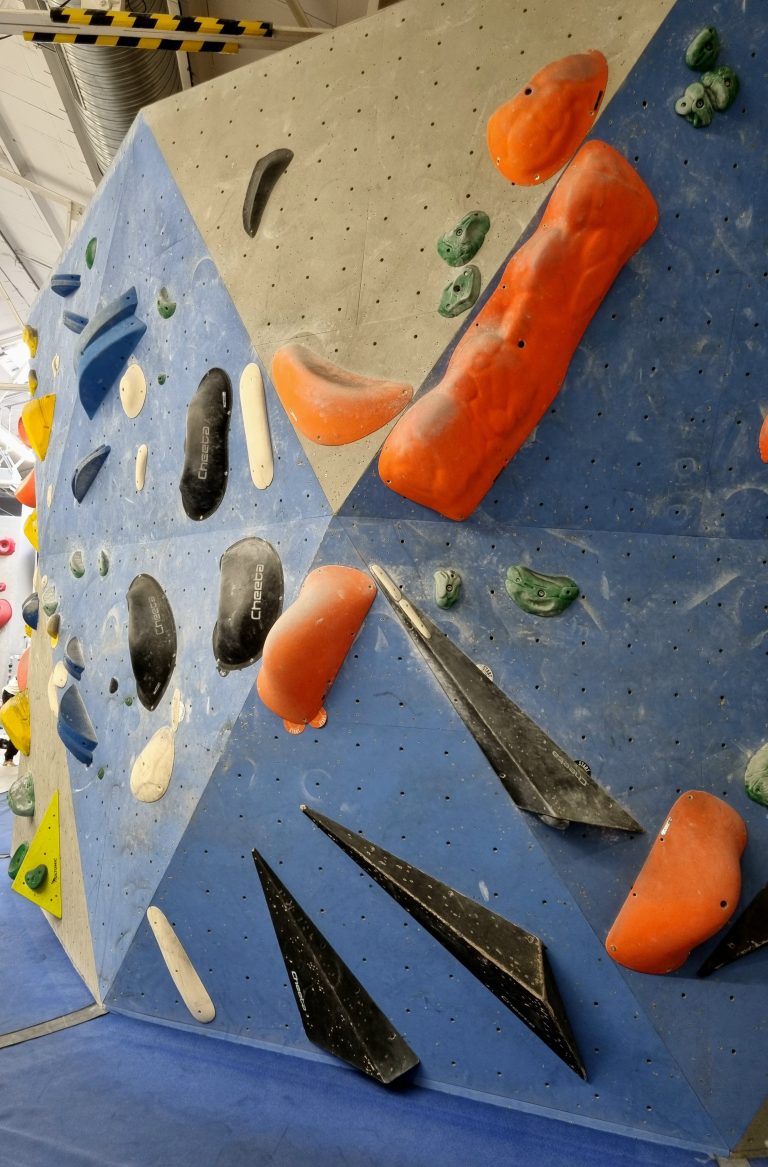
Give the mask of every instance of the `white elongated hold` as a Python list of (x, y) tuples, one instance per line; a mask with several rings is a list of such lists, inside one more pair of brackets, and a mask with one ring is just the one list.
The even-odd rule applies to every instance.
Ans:
[(60, 366), (60, 357), (57, 352), (53, 357), (51, 363), (52, 372), (55, 377), (58, 374)]
[(130, 419), (138, 416), (145, 403), (147, 392), (147, 386), (145, 374), (138, 364), (134, 363), (129, 365), (119, 384), (120, 400), (125, 413)]
[(250, 472), (254, 485), (259, 489), (266, 489), (273, 481), (274, 467), (273, 454), (265, 392), (261, 370), (257, 364), (249, 363), (243, 370), (239, 385), (240, 400)]
[(136, 759), (131, 770), (130, 789), (136, 799), (146, 803), (158, 801), (166, 793), (171, 779), (175, 756), (175, 733), (173, 727), (163, 726), (155, 733)]
[(137, 491), (142, 491), (145, 483), (147, 461), (148, 457), (148, 446), (142, 443), (137, 450), (135, 470), (135, 486)]
[(215, 1018), (215, 1008), (207, 991), (181, 942), (176, 935), (172, 926), (162, 911), (154, 906), (150, 906), (146, 913), (148, 922), (152, 930), (164, 961), (176, 988), (193, 1018), (202, 1023), (209, 1023)]
[(48, 485), (46, 495), (46, 500), (48, 508), (50, 508), (52, 502), (54, 489), (53, 483)]
[(50, 707), (54, 717), (58, 717), (58, 699), (56, 690), (64, 687), (69, 677), (66, 667), (63, 661), (59, 661), (55, 666), (48, 681), (47, 692)]

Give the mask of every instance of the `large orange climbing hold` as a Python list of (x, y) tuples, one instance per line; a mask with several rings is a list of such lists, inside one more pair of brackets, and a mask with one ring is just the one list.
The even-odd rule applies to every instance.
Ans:
[(683, 793), (670, 811), (639, 874), (606, 939), (605, 948), (615, 961), (638, 972), (661, 974), (675, 971), (685, 962), (692, 949), (721, 929), (735, 912), (741, 891), (740, 859), (747, 842), (747, 829), (741, 816), (721, 799), (700, 790)]
[(375, 598), (376, 588), (367, 574), (355, 568), (334, 565), (317, 568), (308, 574), (294, 603), (282, 613), (268, 634), (264, 645), (261, 671), (257, 680), (257, 690), (265, 705), (289, 723), (286, 728), (295, 730), (311, 722), (320, 724), (323, 702)]
[(546, 412), (564, 380), (572, 356), (591, 319), (623, 265), (651, 235), (659, 218), (654, 197), (632, 167), (610, 146), (594, 139), (583, 146), (555, 189), (538, 228), (510, 260), (495, 291), (462, 336), (438, 385), (415, 402), (387, 437), (380, 456), (379, 473), (385, 483), (400, 494), (457, 521), (467, 518)]
[(35, 469), (33, 468), (24, 478), (15, 493), (16, 499), (23, 505), (34, 509), (36, 506), (36, 482)]
[(517, 95), (498, 108), (491, 116), (487, 125), (487, 144), (492, 160), (501, 173), (511, 182), (522, 185), (535, 185), (548, 179), (571, 158), (594, 123), (606, 89), (608, 74), (608, 64), (603, 54), (595, 49), (584, 53), (570, 55), (553, 62), (541, 69)]
[(304, 436), (322, 445), (342, 445), (356, 441), (374, 432), (401, 412), (413, 397), (413, 387), (406, 383), (367, 378), (344, 370), (296, 342), (277, 349), (272, 362), (272, 377), (277, 393), (292, 422)]
[(765, 416), (759, 434), (759, 450), (761, 459), (764, 463), (768, 463), (768, 415)]

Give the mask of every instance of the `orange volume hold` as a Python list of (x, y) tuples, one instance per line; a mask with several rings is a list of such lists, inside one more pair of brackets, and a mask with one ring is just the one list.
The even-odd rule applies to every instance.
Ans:
[(351, 443), (374, 432), (401, 412), (413, 397), (413, 387), (406, 383), (372, 379), (349, 372), (333, 364), (299, 344), (291, 343), (278, 349), (273, 358), (271, 370), (275, 388), (287, 413), (298, 430), (306, 437), (322, 445), (341, 445)]
[(605, 948), (617, 963), (639, 972), (661, 974), (677, 970), (689, 956), (692, 949), (721, 929), (735, 912), (741, 891), (740, 859), (747, 842), (747, 829), (740, 815), (720, 799), (703, 791), (689, 791), (680, 796), (673, 806), (606, 939)]
[(492, 160), (503, 176), (515, 184), (534, 185), (548, 179), (569, 160), (593, 125), (607, 85), (608, 69), (606, 58), (597, 49), (583, 53), (570, 55), (553, 62), (542, 68), (516, 96), (498, 108), (491, 116), (487, 125), (487, 144)]
[(572, 356), (590, 320), (624, 264), (651, 235), (658, 221), (658, 210), (651, 192), (630, 165), (610, 145), (594, 140), (583, 146), (555, 189), (538, 228), (511, 258), (494, 292), (466, 330), (451, 357), (441, 382), (415, 402), (387, 437), (380, 456), (379, 473), (385, 484), (401, 495), (458, 521), (468, 517), (546, 412), (562, 384)]
[(34, 509), (36, 506), (36, 478), (34, 467), (24, 478), (15, 493), (16, 499), (25, 506)]
[(307, 723), (324, 724), (323, 702), (375, 598), (376, 587), (366, 573), (354, 568), (333, 565), (317, 568), (308, 574), (294, 603), (282, 613), (267, 635), (263, 650), (262, 665), (257, 681), (257, 690), (265, 705), (284, 720), (289, 731), (296, 732)]

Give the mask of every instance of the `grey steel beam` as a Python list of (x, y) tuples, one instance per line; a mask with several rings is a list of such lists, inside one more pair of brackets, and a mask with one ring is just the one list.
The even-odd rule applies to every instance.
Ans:
[[(26, 190), (30, 199), (34, 204), (43, 222), (59, 246), (63, 248), (66, 241), (66, 237), (63, 229), (51, 207), (39, 192), (27, 186)], [(1, 113), (0, 116), (0, 151), (4, 153), (10, 164), (12, 172), (25, 179), (26, 162), (14, 141), (13, 136)]]

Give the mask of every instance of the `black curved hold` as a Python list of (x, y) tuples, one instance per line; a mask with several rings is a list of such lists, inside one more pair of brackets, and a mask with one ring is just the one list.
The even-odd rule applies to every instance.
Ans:
[(341, 848), (560, 1058), (580, 1077), (587, 1077), (542, 941), (537, 937), (323, 815), (302, 805), (303, 812)]
[(93, 760), (93, 753), (98, 744), (95, 731), (79, 691), (75, 685), (71, 685), (63, 694), (59, 707), (57, 726), (59, 736), (66, 748), (83, 764), (90, 766)]
[(223, 674), (244, 668), (258, 660), (261, 655), (266, 637), (282, 610), (284, 583), (281, 560), (271, 544), (260, 538), (248, 537), (230, 546), (221, 558), (218, 616), (213, 630), (212, 645), (219, 671)]
[(740, 915), (697, 972), (697, 976), (705, 977), (725, 966), (768, 945), (768, 884), (765, 885)]
[(168, 685), (176, 663), (177, 640), (175, 622), (167, 596), (158, 582), (148, 574), (141, 574), (132, 581), (127, 594), (129, 651), (139, 699), (144, 707), (151, 711), (157, 707)]
[(215, 512), (224, 497), (228, 476), (228, 436), (232, 404), (232, 390), (229, 378), (223, 370), (215, 367), (206, 373), (188, 406), (185, 446), (185, 460), (180, 485), (183, 506), (187, 516), (197, 521), (205, 519)]
[(389, 1084), (418, 1064), (419, 1059), (257, 851), (252, 854), (265, 896), (288, 976), (307, 1037), (318, 1046), (384, 1084)]
[(77, 502), (81, 503), (92, 485), (110, 453), (111, 449), (110, 445), (101, 445), (84, 457), (75, 468), (72, 479), (72, 492)]
[(286, 148), (279, 148), (262, 157), (255, 165), (247, 190), (243, 206), (243, 223), (246, 233), (252, 237), (256, 235), (264, 210), (275, 185), (294, 157), (293, 152)]
[(31, 629), (36, 630), (38, 626), (40, 603), (38, 593), (34, 592), (27, 596), (22, 605), (22, 614), (25, 624)]

